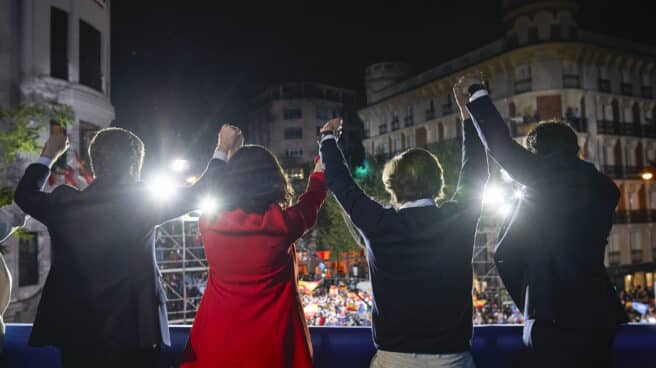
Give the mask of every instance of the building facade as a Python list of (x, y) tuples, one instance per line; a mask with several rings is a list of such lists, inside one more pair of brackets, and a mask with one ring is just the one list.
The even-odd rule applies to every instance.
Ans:
[(318, 152), (317, 141), (319, 129), (327, 121), (336, 117), (341, 117), (356, 109), (358, 99), (355, 91), (311, 82), (301, 82), (299, 83), (287, 83), (270, 87), (265, 90), (254, 99), (252, 112), (248, 122), (246, 139), (251, 143), (258, 144), (268, 147), (280, 160), (290, 176), (295, 179), (303, 179), (306, 175), (303, 168), (307, 163), (311, 163)]
[[(70, 138), (71, 146), (64, 160), (56, 164), (64, 168), (79, 168), (87, 158), (86, 152), (90, 139), (97, 130), (109, 126), (114, 119), (114, 109), (110, 101), (110, 0), (0, 0), (0, 107), (7, 108), (21, 104), (27, 104), (53, 100), (71, 107), (74, 114), (74, 124), (67, 127), (66, 133)], [(20, 240), (13, 238), (7, 242), (8, 252), (5, 256), (14, 281), (10, 307), (5, 316), (6, 321), (31, 322), (50, 266), (50, 246), (49, 235), (43, 225), (33, 220), (28, 220), (25, 230), (30, 236)], [(19, 176), (26, 165), (34, 159), (33, 157), (23, 157), (13, 168)], [(63, 178), (56, 175), (51, 187), (63, 182)], [(45, 141), (50, 131), (46, 128), (41, 133), (41, 139)], [(78, 177), (74, 179), (80, 187), (85, 187), (85, 181)], [(16, 185), (5, 178), (3, 185)], [(80, 229), (82, 237), (84, 229)]]
[[(582, 156), (596, 165), (598, 169), (614, 179), (622, 193), (608, 247), (605, 261), (618, 288), (653, 286), (656, 267), (656, 184), (641, 178), (641, 172), (652, 170), (656, 159), (656, 102), (654, 95), (656, 47), (598, 34), (581, 29), (575, 21), (576, 1), (508, 1), (504, 3), (506, 33), (500, 39), (420, 74), (410, 75), (405, 64), (392, 62), (375, 64), (366, 69), (367, 106), (359, 111), (364, 124), (365, 138), (364, 145), (368, 154), (387, 156), (410, 147), (427, 147), (458, 136), (460, 120), (451, 92), (457, 77), (467, 72), (482, 72), (489, 86), (491, 96), (514, 136), (520, 140), (540, 120), (555, 119), (567, 120), (578, 133)], [(483, 234), (482, 257), (490, 262), (496, 236), (494, 225), (478, 229)]]

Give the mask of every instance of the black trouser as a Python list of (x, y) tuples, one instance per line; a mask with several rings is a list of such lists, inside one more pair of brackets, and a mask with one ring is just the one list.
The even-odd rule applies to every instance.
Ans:
[(559, 368), (580, 367), (607, 368), (612, 367), (612, 345), (617, 329), (613, 328), (592, 328), (560, 327), (552, 324), (535, 322), (531, 334), (532, 347), (528, 348), (522, 360), (522, 367), (555, 367)]
[(124, 368), (159, 368), (159, 360), (160, 348), (137, 350), (112, 351), (110, 350), (91, 352), (73, 348), (60, 348), (62, 368), (86, 368), (90, 367), (107, 368), (115, 368), (119, 367)]

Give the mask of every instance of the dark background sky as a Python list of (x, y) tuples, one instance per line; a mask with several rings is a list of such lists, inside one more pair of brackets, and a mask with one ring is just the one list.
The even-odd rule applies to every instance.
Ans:
[[(415, 72), (423, 71), (501, 37), (504, 31), (500, 0), (418, 1), (395, 1), (389, 5), (384, 1), (191, 1), (117, 0), (112, 2), (112, 100), (116, 110), (116, 125), (130, 129), (143, 138), (147, 149), (146, 170), (179, 155), (204, 162), (213, 148), (219, 124), (227, 122), (239, 125), (245, 122), (248, 99), (261, 88), (272, 83), (293, 80), (312, 80), (363, 91), (363, 73), (365, 66), (376, 62), (397, 60), (411, 63)], [(577, 19), (582, 28), (656, 45), (654, 26), (656, 1), (623, 0), (619, 1), (579, 0), (581, 6)]]

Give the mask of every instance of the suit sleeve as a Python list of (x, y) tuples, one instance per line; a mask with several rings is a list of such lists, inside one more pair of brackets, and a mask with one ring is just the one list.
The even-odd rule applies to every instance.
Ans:
[(484, 147), (476, 131), (473, 121), (467, 118), (462, 125), (463, 132), (462, 137), (462, 165), (454, 199), (457, 202), (465, 202), (476, 201), (480, 208), (481, 198), (481, 194), (489, 177), (489, 172), (487, 163), (487, 159)]
[(492, 156), (508, 173), (513, 179), (525, 185), (529, 185), (539, 179), (543, 174), (543, 161), (537, 156), (528, 151), (519, 144), (510, 136), (508, 128), (489, 96), (483, 96), (469, 103), (467, 107), (473, 118), (474, 123), (480, 137), (487, 150)]
[(43, 189), (50, 174), (50, 170), (47, 166), (40, 164), (32, 164), (26, 168), (25, 173), (19, 182), (14, 195), (14, 200), (19, 207), (27, 214), (39, 221), (47, 225), (47, 219), (52, 210), (54, 199), (54, 194), (44, 192)]
[(185, 214), (198, 208), (201, 200), (206, 196), (216, 195), (214, 187), (225, 168), (226, 162), (219, 159), (212, 159), (199, 180), (193, 185), (188, 187), (180, 188), (175, 195), (160, 204), (156, 202), (154, 211), (149, 211), (150, 223), (154, 226)]
[(314, 226), (317, 220), (320, 209), (327, 195), (327, 188), (324, 174), (320, 172), (311, 173), (306, 191), (299, 197), (297, 203), (285, 211), (286, 222), (289, 227), (291, 241), (294, 241), (303, 235), (307, 231)]
[(363, 231), (365, 235), (370, 235), (385, 227), (383, 223), (384, 215), (387, 210), (380, 204), (368, 196), (364, 192), (355, 182), (352, 178), (343, 155), (337, 144), (336, 139), (326, 139), (321, 143), (320, 152), (322, 161), (325, 167), (325, 173), (328, 187), (333, 193), (335, 197), (342, 207), (350, 217), (356, 227)]

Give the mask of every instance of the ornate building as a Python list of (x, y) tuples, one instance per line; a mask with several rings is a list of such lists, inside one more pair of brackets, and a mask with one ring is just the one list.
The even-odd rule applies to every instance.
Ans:
[[(51, 100), (73, 107), (74, 123), (66, 129), (71, 141), (71, 147), (63, 160), (56, 165), (62, 168), (79, 168), (85, 159), (89, 140), (97, 130), (110, 125), (114, 118), (114, 109), (110, 101), (110, 0), (0, 0), (0, 106), (6, 108), (20, 104)], [(13, 238), (6, 243), (8, 250), (6, 257), (14, 282), (10, 306), (5, 316), (7, 321), (31, 322), (50, 266), (50, 244), (49, 235), (44, 226), (34, 220), (29, 220), (25, 229), (30, 236), (20, 240)], [(13, 168), (19, 177), (24, 167), (36, 157), (24, 157)], [(85, 179), (78, 177), (65, 179), (76, 181), (79, 186), (86, 186)], [(46, 128), (41, 133), (41, 139), (45, 140), (50, 131)], [(4, 177), (2, 186), (16, 184)], [(56, 185), (64, 180), (63, 175), (51, 184)], [(80, 229), (80, 236), (84, 236), (85, 229)]]
[[(622, 193), (606, 255), (606, 263), (618, 288), (653, 285), (656, 268), (656, 188), (649, 176), (641, 177), (642, 172), (652, 170), (656, 156), (656, 102), (654, 95), (656, 47), (586, 31), (575, 22), (576, 1), (504, 1), (506, 32), (500, 39), (420, 74), (411, 75), (406, 64), (392, 62), (375, 64), (366, 69), (367, 106), (359, 111), (365, 130), (365, 148), (368, 154), (388, 156), (412, 146), (430, 147), (434, 144), (458, 137), (459, 115), (450, 91), (457, 77), (466, 72), (480, 71), (485, 75), (494, 101), (515, 136), (520, 140), (538, 121), (556, 118), (568, 121), (578, 133), (582, 156), (615, 180)], [(489, 262), (495, 237), (494, 227), (484, 227), (478, 230), (486, 236), (476, 244), (487, 244), (478, 255)]]

